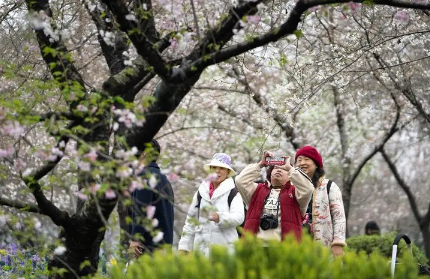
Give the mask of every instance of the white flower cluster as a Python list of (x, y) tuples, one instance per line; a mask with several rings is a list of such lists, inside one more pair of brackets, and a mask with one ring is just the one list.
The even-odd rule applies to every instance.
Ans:
[(0, 132), (2, 135), (6, 135), (11, 136), (15, 138), (17, 138), (25, 131), (23, 127), (24, 126), (21, 126), (19, 122), (15, 121), (6, 121), (2, 123), (0, 123)]
[(42, 11), (30, 13), (28, 17), (31, 24), (34, 30), (42, 30), (44, 33), (49, 39), (50, 43), (58, 42), (61, 38), (66, 40), (70, 38), (71, 34), (70, 33), (67, 29), (59, 30), (54, 30), (52, 27), (51, 22), (51, 18), (45, 14), (45, 13), (42, 9)]
[(110, 46), (114, 46), (115, 44), (115, 34), (112, 32), (108, 31), (100, 30), (100, 34), (106, 44)]
[[(137, 119), (136, 114), (127, 109), (122, 109), (124, 110), (118, 109), (113, 110), (114, 114), (118, 116), (117, 122), (124, 123), (127, 128), (132, 128), (134, 123), (135, 124), (140, 127), (144, 125), (144, 120), (142, 119)], [(118, 129), (119, 125), (116, 121), (113, 126), (113, 130), (115, 131)]]
[(127, 66), (132, 66), (132, 61), (131, 61), (129, 52), (125, 51), (121, 54), (124, 56), (124, 65)]

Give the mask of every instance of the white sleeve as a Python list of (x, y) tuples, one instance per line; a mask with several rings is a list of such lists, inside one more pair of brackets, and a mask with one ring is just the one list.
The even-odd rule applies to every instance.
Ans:
[(244, 220), (245, 217), (244, 212), (244, 206), (242, 198), (240, 194), (238, 193), (233, 199), (230, 208), (229, 212), (216, 212), (219, 216), (219, 221), (218, 225), (222, 227), (236, 227), (242, 224)]
[(196, 207), (197, 203), (197, 192), (193, 195), (193, 199), (188, 211), (184, 227), (183, 228), (182, 234), (178, 244), (178, 250), (182, 250), (189, 251), (193, 250), (194, 239), (195, 233), (195, 229), (198, 222), (197, 216), (198, 210)]

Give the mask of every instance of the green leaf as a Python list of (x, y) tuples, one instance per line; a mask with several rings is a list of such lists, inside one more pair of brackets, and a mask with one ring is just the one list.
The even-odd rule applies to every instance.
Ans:
[(301, 30), (295, 30), (294, 32), (295, 36), (299, 39), (303, 36), (303, 34)]

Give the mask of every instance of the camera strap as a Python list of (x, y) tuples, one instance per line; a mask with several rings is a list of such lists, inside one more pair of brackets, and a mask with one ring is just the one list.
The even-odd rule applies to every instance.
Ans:
[[(277, 198), (277, 203), (276, 218), (279, 218), (279, 212), (280, 204), (280, 200), (281, 192), (279, 192), (278, 199)], [(264, 205), (263, 207), (265, 206), (270, 196), (272, 191), (275, 188), (272, 186), (270, 186), (270, 190), (264, 201)], [(263, 214), (263, 213), (264, 212), (260, 213)]]

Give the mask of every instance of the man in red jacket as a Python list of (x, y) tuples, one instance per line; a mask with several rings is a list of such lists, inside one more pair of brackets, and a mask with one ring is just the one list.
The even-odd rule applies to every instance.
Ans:
[(313, 185), (311, 179), (299, 168), (292, 167), (290, 163), (290, 157), (286, 157), (285, 164), (276, 166), (269, 168), (267, 182), (257, 184), (253, 182), (261, 175), (261, 169), (266, 166), (266, 157), (274, 157), (271, 152), (265, 151), (259, 163), (248, 165), (236, 178), (236, 184), (248, 209), (246, 217), (244, 229), (257, 235), (257, 237), (267, 240), (281, 240), (289, 233), (293, 233), (299, 240), (301, 236), (303, 216), (304, 216), (313, 191)]

